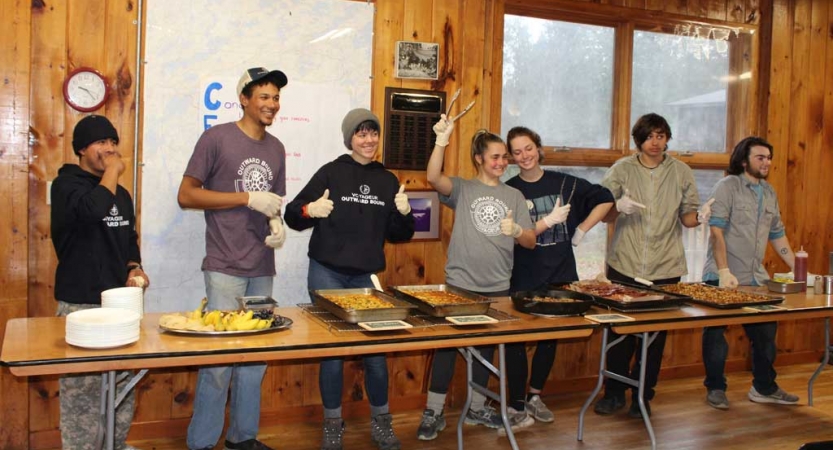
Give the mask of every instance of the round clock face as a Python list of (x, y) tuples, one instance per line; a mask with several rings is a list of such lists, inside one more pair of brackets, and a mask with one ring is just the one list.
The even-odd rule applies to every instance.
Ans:
[(64, 95), (67, 102), (70, 106), (79, 111), (88, 112), (94, 111), (100, 108), (106, 100), (108, 95), (108, 87), (104, 78), (99, 73), (92, 69), (86, 68), (79, 68), (72, 72), (65, 81), (64, 86)]

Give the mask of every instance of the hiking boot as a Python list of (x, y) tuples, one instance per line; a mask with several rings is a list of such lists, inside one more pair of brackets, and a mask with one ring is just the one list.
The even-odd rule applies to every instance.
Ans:
[(431, 440), (436, 439), (438, 433), (446, 428), (446, 421), (442, 412), (436, 416), (434, 411), (430, 409), (425, 409), (423, 413), (421, 421), (417, 431), (417, 438), (420, 440)]
[(487, 405), (483, 407), (483, 409), (477, 410), (469, 409), (463, 422), (468, 425), (483, 425), (489, 428), (496, 429), (501, 428), (503, 425), (502, 420), (498, 412), (492, 407)]
[(547, 407), (538, 394), (531, 396), (530, 400), (525, 402), (525, 406), (530, 416), (539, 421), (548, 423), (554, 421), (554, 415)]
[(795, 395), (787, 393), (787, 392), (780, 388), (775, 392), (769, 395), (760, 394), (753, 386), (748, 393), (748, 397), (750, 401), (758, 403), (767, 403), (789, 405), (793, 405), (798, 403), (799, 397)]
[[(638, 400), (633, 400), (631, 406), (628, 411), (628, 416), (634, 418), (642, 418), (642, 413), (639, 406)], [(648, 417), (651, 417), (651, 411), (650, 404), (648, 400), (644, 400), (645, 407)]]
[(330, 418), (324, 419), (323, 426), (323, 432), (321, 444), (321, 450), (342, 450), (344, 429), (344, 421), (339, 417), (337, 418)]
[(224, 446), (224, 450), (273, 450), (272, 448), (264, 444), (256, 439), (250, 439), (236, 443), (232, 443), (225, 439)]
[(371, 418), (371, 438), (380, 450), (400, 450), (401, 444), (397, 437), (395, 435), (392, 426), (392, 418), (391, 414), (381, 414)]
[[(510, 427), (514, 433), (523, 428), (533, 425), (535, 421), (525, 410), (521, 411), (517, 411), (513, 408), (509, 407), (507, 410)], [(502, 436), (506, 435), (506, 430), (504, 426), (502, 426), (497, 430), (498, 434)]]
[(625, 406), (625, 400), (624, 396), (613, 396), (609, 397), (605, 396), (595, 404), (594, 409), (594, 413), (601, 415), (610, 415), (616, 412), (621, 409)]
[(724, 390), (714, 389), (716, 390), (709, 390), (707, 394), (706, 400), (708, 404), (714, 408), (719, 409), (725, 410), (729, 409), (729, 402)]

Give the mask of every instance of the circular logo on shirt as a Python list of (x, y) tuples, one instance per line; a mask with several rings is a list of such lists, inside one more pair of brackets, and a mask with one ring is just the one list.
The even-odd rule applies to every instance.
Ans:
[(370, 193), (370, 187), (367, 185), (361, 185), (359, 189), (360, 189), (361, 194), (366, 195)]
[(269, 176), (266, 168), (259, 164), (247, 164), (243, 171), (243, 180), (246, 192), (259, 191), (270, 191)]
[(119, 215), (119, 211), (115, 203), (110, 210), (109, 212), (111, 216), (117, 216)]
[(507, 209), (502, 202), (498, 202), (493, 198), (489, 197), (485, 197), (479, 199), (473, 203), (470, 213), (476, 229), (487, 236), (496, 236), (500, 234), (500, 222), (507, 214)]

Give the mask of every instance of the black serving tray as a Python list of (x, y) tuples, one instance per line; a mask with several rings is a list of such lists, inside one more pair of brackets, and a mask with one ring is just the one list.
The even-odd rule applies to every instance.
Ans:
[[(592, 297), (594, 302), (599, 306), (616, 310), (622, 312), (639, 312), (669, 310), (678, 309), (685, 304), (685, 297), (658, 291), (642, 286), (619, 282), (612, 282), (614, 283), (648, 292), (664, 295), (666, 299), (630, 301), (624, 301), (591, 294), (583, 294)], [(571, 283), (563, 283), (549, 286), (558, 290), (569, 290), (565, 287)]]
[[(539, 290), (537, 291), (522, 291), (516, 292), (511, 295), (512, 302), (515, 309), (521, 312), (530, 314), (553, 315), (559, 316), (564, 315), (582, 315), (593, 306), (593, 297), (585, 294), (572, 291), (560, 290)], [(578, 301), (572, 302), (554, 302), (536, 301), (534, 297), (570, 298)]]

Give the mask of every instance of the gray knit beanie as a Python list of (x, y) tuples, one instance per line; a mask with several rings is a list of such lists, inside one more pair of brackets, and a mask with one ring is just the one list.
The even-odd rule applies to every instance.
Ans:
[(360, 124), (366, 121), (373, 121), (380, 129), (380, 123), (378, 117), (369, 110), (364, 108), (356, 108), (347, 113), (342, 122), (342, 131), (344, 140), (344, 144), (347, 149), (352, 150), (351, 143), (352, 137)]

